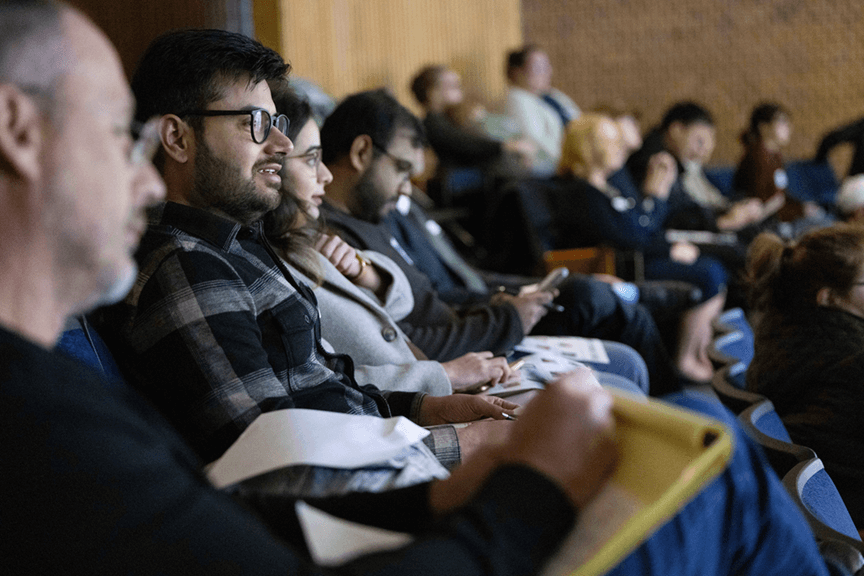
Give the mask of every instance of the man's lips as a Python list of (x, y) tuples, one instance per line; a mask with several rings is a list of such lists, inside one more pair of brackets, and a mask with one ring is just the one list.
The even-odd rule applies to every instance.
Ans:
[(282, 167), (281, 164), (275, 163), (268, 163), (257, 168), (257, 173), (263, 176), (268, 182), (277, 186), (281, 186), (281, 177), (279, 173)]

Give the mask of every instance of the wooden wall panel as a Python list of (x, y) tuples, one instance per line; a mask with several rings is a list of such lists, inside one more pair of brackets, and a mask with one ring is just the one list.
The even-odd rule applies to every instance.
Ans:
[(68, 2), (89, 16), (108, 36), (117, 48), (127, 74), (131, 75), (145, 49), (154, 38), (170, 30), (182, 28), (212, 26), (221, 27), (221, 23), (212, 21), (205, 0), (152, 0), (145, 2), (117, 2), (113, 0), (68, 0)]
[[(256, 27), (263, 42), (279, 50), (292, 64), (295, 74), (315, 81), (337, 98), (361, 90), (383, 86), (391, 88), (403, 103), (417, 110), (408, 88), (411, 77), (425, 64), (446, 62), (462, 74), (467, 89), (480, 95), (484, 101), (495, 101), (503, 96), (505, 88), (503, 65), (505, 52), (521, 43), (520, 0), (329, 0), (283, 0), (279, 3), (259, 0), (255, 4)], [(278, 27), (273, 25), (273, 19), (279, 19)]]
[(689, 97), (704, 102), (715, 114), (718, 126), (717, 162), (736, 163), (741, 149), (736, 138), (745, 125), (754, 104), (763, 99), (775, 99), (791, 109), (795, 130), (788, 156), (803, 157), (812, 154), (820, 136), (830, 127), (864, 115), (864, 6), (857, 0), (586, 0), (522, 0), (525, 40), (546, 46), (555, 69), (555, 83), (585, 109), (602, 102), (620, 101), (643, 110), (646, 124), (653, 124), (672, 102)]

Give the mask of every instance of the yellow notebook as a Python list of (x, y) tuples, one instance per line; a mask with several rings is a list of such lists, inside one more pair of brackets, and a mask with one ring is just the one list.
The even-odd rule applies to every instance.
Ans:
[[(544, 576), (591, 576), (603, 574), (619, 562), (679, 510), (704, 486), (724, 469), (732, 452), (731, 434), (717, 421), (656, 401), (611, 391), (615, 398), (616, 437), (619, 453), (619, 464), (611, 479), (587, 508), (580, 511), (579, 520), (557, 555), (543, 571)], [(412, 540), (411, 536), (358, 525), (335, 518), (298, 502), (298, 514), (312, 557), (321, 565), (334, 566), (362, 554), (403, 546)]]
[(658, 401), (641, 399), (611, 391), (615, 397), (616, 439), (619, 452), (619, 463), (610, 481), (586, 509), (581, 511), (577, 526), (564, 543), (560, 552), (544, 571), (545, 576), (590, 576), (602, 574), (612, 568), (679, 510), (704, 486), (713, 479), (725, 468), (732, 453), (732, 436), (720, 422)]

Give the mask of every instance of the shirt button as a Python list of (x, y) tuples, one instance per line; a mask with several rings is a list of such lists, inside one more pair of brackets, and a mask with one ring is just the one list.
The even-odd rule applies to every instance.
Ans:
[(391, 327), (385, 327), (382, 331), (382, 336), (386, 342), (392, 342), (396, 339), (397, 335), (396, 330)]
[(647, 227), (650, 223), (650, 219), (649, 217), (645, 215), (641, 215), (638, 220), (640, 225), (643, 227)]
[(308, 315), (304, 315), (304, 321), (307, 325), (310, 324), (311, 324), (311, 319), (309, 315), (307, 314)]

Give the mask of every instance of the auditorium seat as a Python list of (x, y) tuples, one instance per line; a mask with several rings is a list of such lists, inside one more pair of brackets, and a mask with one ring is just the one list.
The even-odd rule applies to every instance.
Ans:
[(784, 476), (783, 483), (790, 495), (802, 511), (818, 540), (835, 541), (844, 542), (864, 554), (864, 544), (861, 540), (856, 527), (841, 496), (832, 480), (824, 468), (822, 461), (818, 457), (808, 461), (800, 463)]
[(715, 372), (711, 382), (712, 388), (722, 403), (734, 413), (739, 414), (752, 405), (765, 400), (764, 396), (753, 392), (747, 391), (745, 382), (746, 366), (740, 362), (727, 364)]
[(754, 351), (754, 340), (752, 332), (746, 332), (739, 330), (724, 334), (715, 338), (709, 347), (708, 355), (717, 368), (723, 367), (728, 364), (742, 363), (746, 369), (753, 357)]
[(785, 426), (776, 411), (772, 402), (766, 399), (748, 407), (738, 417), (743, 428), (763, 449), (770, 464), (777, 474), (782, 477), (798, 463), (816, 458), (815, 452), (810, 448), (793, 443)]

